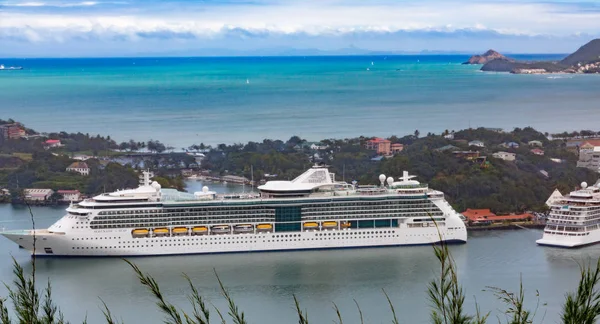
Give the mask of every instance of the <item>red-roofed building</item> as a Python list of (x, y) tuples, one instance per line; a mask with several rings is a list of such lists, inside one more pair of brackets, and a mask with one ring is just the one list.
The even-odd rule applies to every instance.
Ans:
[(10, 124), (0, 125), (0, 135), (5, 139), (18, 139), (26, 135), (25, 131), (23, 127), (20, 123), (12, 123), (14, 124)]
[(381, 138), (374, 138), (374, 139), (367, 141), (366, 146), (365, 144), (366, 149), (373, 150), (374, 150), (380, 155), (391, 155), (391, 141)]
[(536, 148), (531, 150), (530, 150), (533, 154), (542, 156), (544, 155), (544, 151), (538, 148)]
[(530, 221), (534, 218), (532, 215), (527, 213), (523, 214), (519, 214), (503, 215), (500, 216), (492, 213), (490, 209), (468, 209), (462, 213), (467, 219), (469, 223), (474, 225), (479, 224), (487, 224), (509, 222), (513, 222)]
[(61, 145), (61, 144), (60, 140), (49, 139), (44, 142), (44, 146), (47, 148), (60, 147)]
[(61, 195), (62, 195), (62, 197), (61, 201), (72, 202), (76, 202), (81, 200), (81, 193), (77, 190), (58, 190), (57, 193)]

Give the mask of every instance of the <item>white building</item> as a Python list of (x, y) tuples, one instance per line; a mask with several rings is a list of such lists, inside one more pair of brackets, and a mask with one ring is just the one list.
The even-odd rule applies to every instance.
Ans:
[(469, 146), (483, 147), (481, 148), (485, 147), (484, 143), (483, 142), (478, 140), (475, 140), (468, 143)]
[(54, 192), (52, 189), (24, 189), (24, 195), (26, 200), (35, 201), (41, 201), (48, 200), (50, 197)]
[(580, 150), (579, 159), (577, 163), (577, 167), (583, 167), (600, 173), (600, 147), (595, 147), (592, 149)]
[(537, 140), (533, 140), (528, 142), (528, 145), (531, 146), (543, 147), (543, 143), (541, 141)]
[(313, 150), (324, 150), (328, 148), (327, 146), (321, 143), (313, 143), (310, 145), (310, 149)]
[(57, 193), (61, 195), (62, 195), (62, 197), (61, 201), (74, 202), (80, 201), (81, 199), (81, 193), (77, 190), (58, 190)]
[(89, 175), (90, 171), (90, 169), (86, 163), (84, 162), (74, 162), (68, 167), (66, 169), (67, 172), (76, 172), (80, 174), (85, 176)]
[(516, 158), (516, 154), (514, 153), (500, 151), (500, 152), (493, 153), (492, 155), (494, 158), (498, 158), (507, 161), (514, 161)]

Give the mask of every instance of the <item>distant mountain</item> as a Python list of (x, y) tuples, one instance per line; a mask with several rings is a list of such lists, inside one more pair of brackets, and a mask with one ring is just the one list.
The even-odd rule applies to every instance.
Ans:
[(534, 74), (557, 73), (600, 73), (600, 39), (595, 39), (586, 44), (562, 60), (557, 62), (548, 61), (532, 62), (525, 62), (511, 61), (501, 57), (489, 61), (484, 64), (481, 69), (482, 71), (503, 72), (508, 72), (518, 74)]
[(468, 61), (467, 61), (462, 64), (485, 64), (491, 61), (495, 60), (499, 60), (507, 62), (514, 62), (514, 60), (507, 57), (491, 49), (481, 55), (475, 55), (469, 58)]
[(581, 47), (575, 52), (568, 56), (560, 62), (562, 65), (573, 66), (579, 63), (583, 64), (595, 62), (600, 60), (600, 39), (595, 39)]

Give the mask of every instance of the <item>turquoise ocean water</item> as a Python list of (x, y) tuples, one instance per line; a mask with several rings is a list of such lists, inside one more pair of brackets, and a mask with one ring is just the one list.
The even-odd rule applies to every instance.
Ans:
[[(271, 138), (287, 139), (292, 135), (299, 135), (310, 140), (365, 135), (383, 136), (412, 133), (417, 128), (422, 133), (481, 126), (511, 129), (516, 126), (532, 126), (548, 132), (588, 128), (596, 129), (600, 110), (600, 77), (595, 75), (515, 75), (479, 72), (479, 66), (460, 65), (468, 56), (441, 56), (274, 57), (216, 58), (123, 58), (101, 59), (0, 59), (0, 64), (24, 66), (24, 71), (0, 71), (0, 118), (14, 118), (39, 131), (67, 130), (110, 135), (117, 140), (135, 139), (139, 140), (158, 139), (177, 148), (200, 142), (211, 144), (241, 142)], [(522, 56), (526, 59), (541, 59), (547, 56)]]

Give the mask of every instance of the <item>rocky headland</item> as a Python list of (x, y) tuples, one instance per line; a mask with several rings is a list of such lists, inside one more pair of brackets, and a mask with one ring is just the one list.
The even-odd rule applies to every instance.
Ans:
[(485, 64), (489, 62), (494, 60), (498, 60), (510, 62), (514, 62), (514, 60), (507, 57), (492, 49), (488, 50), (488, 51), (481, 55), (475, 55), (469, 58), (470, 59), (462, 64)]
[(481, 71), (500, 72), (509, 72), (515, 74), (537, 74), (560, 73), (600, 73), (600, 39), (594, 39), (560, 61), (551, 61), (525, 62), (513, 60), (497, 52), (491, 50), (482, 55), (475, 55), (463, 64), (483, 64)]

